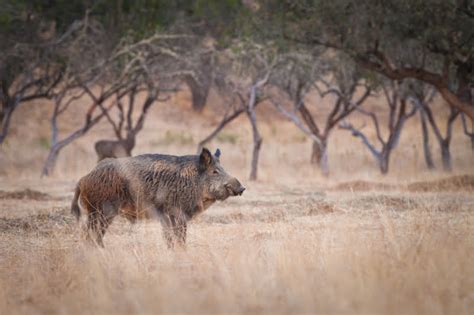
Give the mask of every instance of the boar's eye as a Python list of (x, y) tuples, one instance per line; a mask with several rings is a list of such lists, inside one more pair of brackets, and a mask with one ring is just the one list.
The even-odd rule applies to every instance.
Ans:
[(218, 175), (219, 173), (219, 172), (216, 168), (213, 172), (213, 174)]

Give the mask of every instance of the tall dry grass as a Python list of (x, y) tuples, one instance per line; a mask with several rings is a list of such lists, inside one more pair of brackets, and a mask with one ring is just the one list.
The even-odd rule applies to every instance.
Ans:
[(106, 249), (91, 248), (73, 237), (70, 229), (54, 231), (47, 237), (20, 230), (2, 235), (0, 266), (0, 314), (155, 314), (304, 313), (417, 314), (470, 314), (474, 308), (474, 239), (472, 231), (473, 216), (461, 213), (453, 214), (430, 210), (432, 203), (421, 204), (407, 213), (393, 212), (384, 203), (375, 201), (376, 206), (368, 213), (337, 211), (322, 218), (315, 216), (293, 216), (289, 209), (285, 217), (270, 223), (234, 221), (228, 224), (198, 223), (191, 226), (187, 250), (174, 252), (166, 249), (158, 227), (153, 223), (132, 227), (119, 222), (106, 238)]
[[(62, 152), (53, 178), (39, 180), (38, 175), (47, 152), (48, 125), (46, 120), (49, 109), (48, 104), (20, 107), (9, 142), (0, 149), (0, 314), (259, 314), (305, 313), (414, 314), (470, 314), (474, 308), (474, 207), (472, 167), (474, 156), (457, 123), (452, 145), (455, 174), (461, 176), (442, 181), (436, 180), (447, 175), (439, 171), (427, 172), (424, 166), (417, 120), (409, 121), (392, 159), (390, 175), (384, 177), (380, 175), (373, 160), (364, 147), (347, 133), (337, 129), (331, 137), (329, 150), (331, 178), (324, 178), (308, 163), (311, 144), (293, 125), (269, 115), (269, 109), (262, 107), (260, 128), (264, 138), (260, 167), (260, 180), (256, 183), (246, 182), (251, 154), (251, 132), (244, 117), (229, 126), (224, 135), (210, 144), (211, 148), (221, 147), (223, 167), (243, 181), (248, 189), (243, 196), (215, 205), (189, 226), (187, 250), (169, 251), (161, 238), (161, 227), (155, 222), (147, 222), (132, 226), (123, 220), (114, 221), (105, 238), (106, 249), (91, 248), (81, 240), (77, 226), (68, 210), (75, 181), (94, 166), (93, 141), (114, 135), (105, 122)], [(134, 153), (154, 152), (185, 154), (195, 152), (197, 142), (212, 130), (219, 118), (210, 111), (201, 116), (182, 109), (181, 102), (190, 103), (187, 95), (171, 100), (173, 106), (156, 106), (152, 110)], [(82, 109), (78, 108), (61, 126), (63, 132), (73, 128)], [(438, 149), (433, 141), (432, 148), (439, 166)], [(48, 195), (37, 194), (25, 188), (42, 191)], [(445, 114), (440, 106), (439, 117)]]

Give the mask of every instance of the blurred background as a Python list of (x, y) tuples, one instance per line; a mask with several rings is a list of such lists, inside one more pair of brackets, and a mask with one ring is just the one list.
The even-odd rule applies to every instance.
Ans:
[(377, 1), (305, 1), (199, 0), (193, 1), (129, 0), (13, 1), (2, 0), (0, 7), (0, 85), (0, 175), (4, 180), (49, 177), (75, 180), (93, 168), (99, 158), (147, 153), (194, 154), (203, 146), (222, 149), (224, 166), (239, 177), (268, 182), (354, 179), (409, 180), (451, 172), (462, 174), (471, 172), (474, 158), (473, 109), (473, 4), (468, 1), (399, 1), (387, 5)]

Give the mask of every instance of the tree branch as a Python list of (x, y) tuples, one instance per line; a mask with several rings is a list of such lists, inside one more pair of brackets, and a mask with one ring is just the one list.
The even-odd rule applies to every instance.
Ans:
[(382, 74), (393, 80), (402, 80), (408, 78), (413, 78), (433, 85), (450, 106), (455, 108), (466, 114), (471, 120), (474, 120), (474, 105), (464, 101), (449, 89), (448, 85), (441, 75), (436, 74), (420, 68), (415, 68), (405, 67), (395, 68), (381, 52), (373, 52), (368, 55), (373, 55), (383, 62), (382, 64), (372, 61), (365, 55), (360, 54), (355, 56), (356, 61), (365, 68)]
[(375, 114), (375, 113), (367, 111), (361, 108), (357, 108), (357, 111), (363, 114), (364, 115), (369, 116), (373, 122), (376, 132), (376, 134), (377, 138), (382, 145), (385, 145), (385, 141), (383, 140), (380, 128), (377, 117)]
[(285, 110), (283, 106), (277, 101), (273, 99), (271, 99), (271, 103), (276, 107), (279, 112), (283, 114), (286, 118), (293, 122), (301, 131), (311, 139), (320, 145), (321, 145), (321, 139), (307, 128), (299, 119), (295, 113), (291, 113)]
[(474, 137), (474, 130), (471, 132), (469, 132), (467, 124), (465, 117), (465, 115), (463, 112), (461, 115), (461, 119), (464, 133), (465, 135), (470, 137)]
[(351, 131), (352, 135), (355, 137), (359, 137), (366, 146), (377, 160), (380, 160), (381, 156), (381, 152), (380, 152), (371, 144), (366, 135), (359, 130), (354, 127), (353, 126), (353, 125), (347, 122), (344, 121), (339, 124), (339, 128)]

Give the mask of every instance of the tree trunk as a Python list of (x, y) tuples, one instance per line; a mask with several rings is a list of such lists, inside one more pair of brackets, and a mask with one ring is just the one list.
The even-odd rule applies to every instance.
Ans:
[(259, 135), (256, 139), (254, 136), (254, 144), (252, 156), (251, 167), (250, 180), (256, 180), (258, 176), (258, 166), (259, 154), (261, 146), (263, 140)]
[(135, 138), (136, 138), (136, 134), (132, 132), (129, 132), (127, 135), (126, 139), (123, 141), (124, 147), (125, 150), (128, 155), (128, 156), (132, 156), (132, 150), (134, 149), (136, 141)]
[[(470, 138), (471, 144), (471, 149), (474, 154), (474, 120), (471, 120), (471, 131), (470, 133), (467, 129), (467, 123), (466, 123), (464, 115), (462, 117), (463, 126), (465, 130), (465, 134)], [(0, 142), (1, 144), (1, 140)]]
[(193, 76), (188, 76), (184, 79), (189, 88), (191, 92), (192, 100), (192, 107), (194, 110), (199, 112), (202, 111), (206, 104), (209, 91), (210, 87), (210, 82), (205, 82), (202, 85), (197, 82), (196, 81)]
[(442, 163), (444, 171), (451, 171), (452, 167), (450, 149), (450, 141), (452, 136), (452, 132), (453, 124), (459, 112), (455, 110), (452, 110), (448, 119), (447, 124), (446, 136), (444, 138), (435, 120), (432, 113), (429, 107), (424, 107), (424, 111), (429, 122), (435, 135), (440, 147)]
[(56, 145), (52, 146), (45, 162), (42, 170), (41, 177), (46, 176), (50, 176), (52, 173), (56, 163), (58, 157), (61, 150), (65, 145), (61, 145), (61, 143), (57, 143)]
[(472, 131), (468, 136), (470, 137), (471, 143), (471, 147), (473, 154), (474, 152), (474, 120), (471, 121), (471, 127), (472, 125), (471, 129)]
[(452, 164), (450, 150), (450, 142), (446, 141), (441, 141), (440, 143), (441, 155), (443, 167), (443, 170), (448, 171), (452, 171)]
[(379, 158), (379, 164), (380, 170), (383, 175), (387, 174), (389, 170), (389, 166), (391, 149), (389, 148), (384, 148)]
[(323, 139), (322, 139), (320, 144), (314, 141), (312, 146), (311, 163), (318, 166), (324, 176), (328, 176), (329, 174), (328, 156), (327, 151), (327, 141)]
[(65, 138), (63, 140), (57, 141), (58, 132), (56, 122), (56, 117), (52, 117), (52, 145), (50, 151), (46, 160), (44, 164), (41, 176), (47, 176), (51, 175), (53, 170), (55, 166), (56, 161), (59, 154), (62, 149), (77, 139), (81, 137), (86, 133), (97, 123), (104, 117), (103, 113), (98, 116), (90, 120), (90, 117), (86, 119), (86, 124), (81, 128), (75, 131)]
[(250, 121), (252, 127), (253, 141), (253, 151), (252, 156), (251, 167), (250, 180), (257, 180), (258, 166), (259, 154), (263, 140), (261, 136), (257, 127), (256, 114), (253, 106), (249, 106), (249, 108), (247, 111), (247, 115)]
[(429, 140), (429, 135), (425, 114), (423, 110), (420, 110), (420, 117), (422, 129), (423, 143), (424, 156), (427, 167), (430, 170), (434, 169), (435, 167), (432, 157), (432, 154), (430, 149)]
[(13, 112), (16, 106), (15, 104), (7, 104), (3, 106), (2, 112), (0, 112), (0, 124), (1, 122), (0, 129), (0, 145), (3, 143), (8, 133), (11, 120)]
[(249, 98), (248, 105), (246, 112), (249, 119), (252, 127), (253, 141), (254, 146), (252, 156), (251, 167), (250, 180), (256, 180), (257, 178), (258, 168), (259, 154), (263, 140), (259, 132), (257, 125), (257, 118), (255, 108), (257, 105), (257, 92), (259, 88), (267, 83), (269, 76), (269, 72), (265, 78), (259, 81), (250, 88)]
[(318, 143), (315, 141), (313, 141), (312, 148), (311, 156), (310, 161), (311, 164), (315, 165), (319, 163), (321, 155), (320, 149)]

